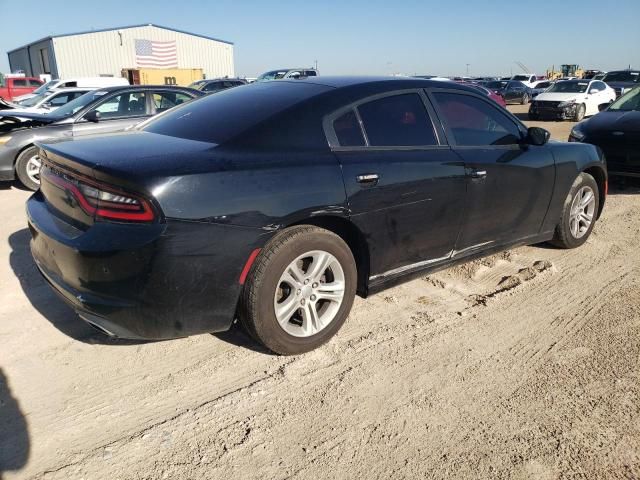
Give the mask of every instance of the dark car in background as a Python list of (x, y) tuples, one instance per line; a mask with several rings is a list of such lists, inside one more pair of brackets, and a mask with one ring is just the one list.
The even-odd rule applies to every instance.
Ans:
[(200, 91), (184, 87), (166, 86), (122, 86), (98, 89), (81, 96), (50, 113), (46, 114), (20, 112), (18, 118), (9, 110), (0, 110), (0, 181), (12, 181), (17, 177), (24, 186), (33, 190), (38, 188), (41, 163), (34, 142), (55, 139), (71, 139), (93, 134), (118, 132), (137, 124), (147, 118), (203, 95)]
[(597, 115), (574, 126), (569, 137), (569, 142), (581, 142), (596, 145), (604, 151), (607, 161), (609, 171), (611, 175), (640, 177), (640, 85), (618, 99)]
[(604, 82), (614, 89), (617, 97), (619, 97), (640, 84), (640, 71), (634, 70), (623, 70), (619, 71), (612, 71), (607, 73), (602, 77), (602, 81)]
[(510, 80), (501, 80), (499, 81), (487, 82), (484, 86), (502, 97), (507, 104), (514, 103), (518, 103), (524, 105), (528, 104), (532, 96), (532, 89), (528, 87), (520, 81)]
[(539, 82), (535, 87), (531, 89), (531, 98), (533, 99), (535, 98), (553, 85), (556, 82), (549, 80), (546, 80)]
[(598, 149), (588, 144), (548, 143), (549, 133), (541, 128), (529, 128), (478, 90), (451, 82), (390, 78), (327, 77), (308, 80), (266, 82), (230, 89), (175, 108), (126, 133), (67, 142), (41, 144), (42, 186), (27, 202), (33, 258), (50, 285), (78, 311), (80, 316), (107, 334), (128, 338), (163, 339), (227, 330), (237, 317), (250, 334), (276, 353), (297, 354), (316, 348), (334, 336), (348, 316), (355, 294), (367, 295), (431, 271), (519, 245), (552, 240), (562, 248), (575, 248), (586, 241), (604, 205), (607, 179), (605, 163)]
[(476, 82), (463, 82), (463, 84), (479, 91), (486, 95), (494, 101), (503, 107), (506, 107), (506, 103), (502, 96), (489, 89), (484, 86), (479, 84)]
[(192, 83), (189, 87), (200, 91), (206, 94), (215, 93), (226, 89), (244, 85), (248, 83), (246, 80), (238, 78), (220, 78), (218, 79), (210, 79), (200, 80)]

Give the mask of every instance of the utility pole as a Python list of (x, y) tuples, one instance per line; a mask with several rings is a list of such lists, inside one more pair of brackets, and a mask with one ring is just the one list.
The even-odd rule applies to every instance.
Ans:
[(468, 62), (466, 65), (466, 75), (469, 76), (469, 69), (470, 65)]
[(314, 68), (317, 72), (318, 66), (318, 60), (314, 60)]

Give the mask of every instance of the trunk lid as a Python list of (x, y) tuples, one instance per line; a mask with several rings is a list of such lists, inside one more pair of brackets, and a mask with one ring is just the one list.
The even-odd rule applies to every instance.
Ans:
[(43, 166), (41, 177), (41, 191), (49, 208), (81, 228), (94, 224), (95, 216), (87, 212), (88, 208), (78, 199), (78, 193), (73, 191), (79, 181), (84, 185), (97, 186), (112, 193), (130, 198), (146, 199), (152, 204), (154, 187), (172, 176), (189, 174), (211, 168), (211, 151), (215, 144), (177, 138), (143, 132), (136, 131), (119, 134), (97, 136), (75, 141), (63, 141), (45, 144), (39, 144)]

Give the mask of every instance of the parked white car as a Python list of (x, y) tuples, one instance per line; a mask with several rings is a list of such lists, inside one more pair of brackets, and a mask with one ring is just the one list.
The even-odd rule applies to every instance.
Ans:
[(95, 89), (113, 86), (122, 86), (129, 85), (128, 79), (121, 77), (76, 77), (78, 78), (60, 79), (55, 79), (48, 82), (32, 92), (15, 98), (13, 103), (22, 101), (44, 93), (51, 90), (65, 88), (84, 88)]
[(75, 99), (95, 89), (93, 88), (66, 88), (60, 89), (52, 90), (18, 102), (12, 102), (17, 107), (10, 113), (38, 113), (47, 114)]
[(568, 119), (576, 121), (580, 121), (586, 116), (598, 114), (600, 105), (608, 104), (615, 100), (616, 94), (613, 89), (600, 80), (569, 80), (557, 82), (544, 92), (539, 94), (531, 104), (529, 111), (530, 120), (547, 119)]
[(509, 80), (518, 81), (530, 88), (535, 88), (537, 84), (544, 80), (538, 79), (538, 76), (534, 74), (518, 74), (520, 75), (515, 75)]

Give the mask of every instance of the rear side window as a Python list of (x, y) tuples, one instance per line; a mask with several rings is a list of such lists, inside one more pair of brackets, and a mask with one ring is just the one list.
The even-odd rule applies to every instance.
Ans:
[(434, 97), (442, 115), (453, 135), (457, 145), (466, 146), (477, 146), (510, 145), (519, 143), (521, 135), (517, 125), (495, 107), (484, 101), (472, 96), (452, 93), (436, 92)]
[(333, 127), (340, 146), (346, 147), (359, 146), (365, 146), (365, 142), (360, 125), (354, 111), (350, 109), (350, 111), (337, 118), (333, 123)]
[(433, 127), (422, 100), (418, 93), (410, 93), (386, 97), (357, 106), (370, 146), (396, 147), (401, 146), (421, 146), (436, 145), (437, 141)]
[(23, 79), (14, 79), (13, 84), (14, 87), (26, 87), (27, 85), (27, 81)]

